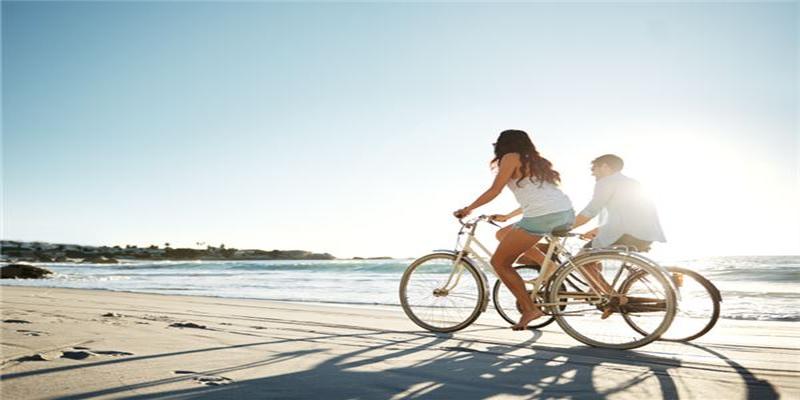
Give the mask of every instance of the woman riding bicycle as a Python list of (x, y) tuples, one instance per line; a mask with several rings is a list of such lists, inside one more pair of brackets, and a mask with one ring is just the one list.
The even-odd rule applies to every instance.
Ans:
[(455, 217), (462, 218), (468, 215), (475, 209), (490, 202), (500, 194), (504, 186), (508, 186), (519, 203), (521, 208), (508, 215), (496, 219), (504, 220), (522, 213), (523, 217), (501, 240), (492, 258), (491, 263), (499, 277), (515, 296), (522, 311), (520, 321), (511, 328), (515, 330), (524, 330), (529, 322), (541, 317), (543, 313), (537, 304), (530, 297), (520, 276), (512, 267), (515, 260), (523, 253), (535, 245), (544, 235), (556, 230), (568, 230), (574, 222), (575, 216), (570, 200), (557, 186), (560, 182), (560, 174), (552, 168), (552, 163), (540, 156), (526, 132), (519, 130), (506, 130), (501, 133), (494, 145), (494, 158), (490, 164), (498, 171), (490, 188), (469, 205), (454, 212)]

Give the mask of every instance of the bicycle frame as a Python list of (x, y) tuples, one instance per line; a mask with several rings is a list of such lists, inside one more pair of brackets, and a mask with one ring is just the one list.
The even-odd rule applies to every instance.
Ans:
[[(480, 274), (482, 282), (488, 293), (488, 280), (486, 276), (487, 272), (499, 279), (499, 277), (494, 268), (487, 259), (491, 259), (493, 253), (475, 237), (475, 231), (479, 222), (487, 218), (480, 217), (474, 221), (464, 224), (459, 234), (459, 238), (464, 233), (466, 228), (467, 237), (460, 250), (453, 251), (447, 250), (435, 250), (456, 254), (454, 266), (448, 279), (441, 289), (446, 292), (452, 290), (459, 282), (463, 269), (461, 261), (467, 262), (476, 267)], [(562, 265), (572, 262), (572, 256), (566, 249), (564, 245), (568, 237), (558, 238), (552, 235), (542, 235), (549, 243), (545, 259), (539, 274), (536, 278), (524, 282), (532, 285), (531, 298), (535, 301), (535, 295), (561, 266), (556, 266), (552, 258), (553, 254), (568, 255), (567, 260)], [(603, 297), (599, 292), (594, 284), (590, 284), (591, 292), (565, 292), (569, 297), (593, 304), (599, 304), (603, 301)], [(540, 306), (546, 307), (567, 305), (566, 301), (556, 303), (539, 303)], [(483, 306), (484, 310), (488, 304), (488, 296)], [(479, 253), (473, 245), (484, 254)], [(593, 281), (587, 278), (587, 282)]]

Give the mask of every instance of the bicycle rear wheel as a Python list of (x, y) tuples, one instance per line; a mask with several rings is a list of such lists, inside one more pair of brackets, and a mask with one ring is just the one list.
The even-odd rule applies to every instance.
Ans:
[[(517, 323), (521, 317), (521, 309), (519, 303), (509, 289), (504, 285), (502, 281), (498, 280), (494, 285), (493, 294), (493, 304), (500, 315), (504, 320), (513, 325)], [(528, 281), (538, 278), (540, 271), (540, 265), (521, 265), (514, 267), (524, 281)], [(555, 317), (546, 315), (532, 322), (528, 326), (529, 329), (538, 329), (547, 326), (555, 320)], [(539, 292), (536, 297), (536, 301), (540, 304), (545, 301), (544, 289), (540, 288)], [(532, 290), (532, 285), (527, 283), (525, 285), (529, 295)]]
[[(669, 273), (680, 293), (680, 300), (678, 300), (676, 315), (669, 329), (661, 336), (660, 340), (685, 342), (696, 339), (704, 335), (714, 327), (719, 317), (721, 297), (718, 290), (713, 284), (700, 274), (688, 269), (677, 267), (664, 267)], [(637, 322), (627, 316), (623, 315), (632, 328), (642, 333), (646, 333), (642, 327), (638, 326)], [(627, 286), (637, 286), (636, 280), (641, 279), (641, 276), (635, 276), (623, 284), (622, 290), (627, 290)]]
[[(579, 256), (563, 265), (553, 280), (550, 287), (560, 287), (570, 278), (571, 283), (569, 291), (551, 291), (549, 295), (551, 310), (556, 316), (556, 320), (564, 331), (577, 340), (590, 346), (619, 349), (631, 349), (645, 345), (659, 338), (668, 328), (674, 317), (676, 309), (675, 294), (666, 276), (661, 269), (642, 260), (617, 252), (596, 252)], [(633, 276), (640, 276), (639, 284), (630, 287), (626, 293), (621, 292), (622, 284)], [(590, 282), (589, 271), (596, 270), (593, 281), (604, 282), (612, 290), (595, 288)], [(641, 330), (633, 329), (628, 322), (629, 318), (636, 321)], [(565, 308), (560, 311), (553, 309), (560, 306)]]
[(405, 313), (417, 325), (427, 330), (435, 332), (453, 332), (467, 327), (479, 317), (485, 300), (486, 290), (479, 272), (470, 264), (464, 261), (455, 264), (456, 255), (447, 253), (433, 253), (415, 260), (405, 271), (400, 284), (400, 302)]

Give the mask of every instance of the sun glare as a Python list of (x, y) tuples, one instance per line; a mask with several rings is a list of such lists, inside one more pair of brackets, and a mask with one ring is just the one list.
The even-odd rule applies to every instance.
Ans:
[[(764, 160), (753, 160), (746, 150), (729, 147), (723, 147), (695, 136), (688, 147), (682, 140), (655, 144), (648, 142), (647, 147), (633, 153), (641, 156), (627, 156), (631, 168), (625, 171), (631, 176), (640, 180), (658, 207), (660, 216), (669, 244), (662, 246), (666, 253), (672, 255), (759, 254), (759, 248), (749, 248), (752, 241), (746, 237), (764, 233), (784, 235), (793, 235), (792, 228), (780, 223), (788, 213), (795, 212), (791, 206), (795, 188), (782, 186), (770, 178), (781, 174), (774, 166)], [(773, 206), (765, 207), (765, 200), (769, 200)]]

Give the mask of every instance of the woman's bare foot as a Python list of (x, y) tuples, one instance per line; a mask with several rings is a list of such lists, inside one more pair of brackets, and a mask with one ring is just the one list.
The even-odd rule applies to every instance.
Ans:
[(518, 323), (512, 326), (512, 330), (519, 331), (527, 329), (528, 324), (532, 321), (544, 315), (544, 313), (540, 309), (536, 309), (528, 312), (523, 312), (521, 317)]

